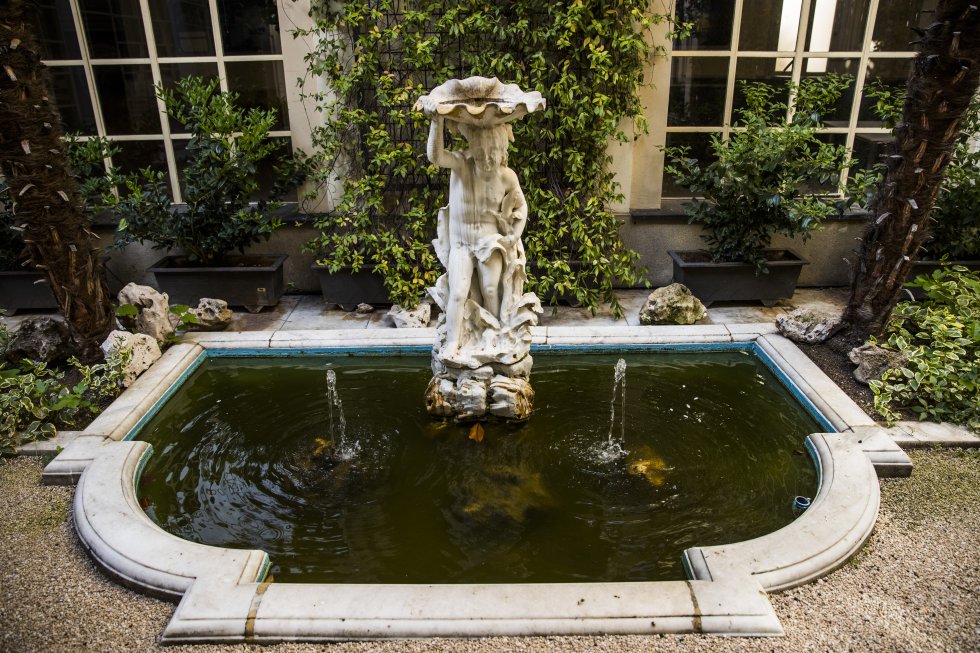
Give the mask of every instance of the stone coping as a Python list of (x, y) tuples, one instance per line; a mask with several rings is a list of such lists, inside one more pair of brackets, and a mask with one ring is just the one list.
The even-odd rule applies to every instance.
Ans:
[(180, 602), (162, 637), (162, 643), (316, 641), (437, 636), (464, 637), (503, 635), (701, 633), (736, 635), (778, 635), (783, 632), (765, 594), (809, 582), (842, 565), (868, 539), (877, 515), (880, 494), (876, 474), (907, 474), (912, 464), (886, 434), (799, 350), (767, 324), (682, 327), (538, 327), (533, 333), (537, 348), (684, 345), (708, 349), (739, 345), (760, 354), (797, 396), (821, 412), (825, 423), (838, 432), (810, 434), (806, 444), (819, 470), (819, 489), (811, 507), (790, 525), (760, 538), (721, 546), (689, 548), (683, 555), (688, 581), (600, 583), (448, 585), (306, 584), (264, 582), (270, 561), (264, 552), (226, 549), (192, 543), (164, 532), (140, 510), (135, 485), (151, 450), (150, 444), (125, 438), (207, 356), (237, 351), (288, 350), (296, 353), (327, 349), (421, 347), (432, 343), (432, 330), (260, 332), (196, 334), (175, 346), (49, 464), (44, 472), (47, 483), (78, 483), (74, 504), (74, 523), (84, 548), (111, 577), (139, 591)]

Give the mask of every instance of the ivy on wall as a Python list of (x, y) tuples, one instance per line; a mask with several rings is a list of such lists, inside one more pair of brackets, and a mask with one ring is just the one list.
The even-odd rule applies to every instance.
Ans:
[(604, 300), (620, 311), (612, 285), (642, 283), (643, 273), (637, 267), (638, 255), (623, 245), (610, 204), (624, 200), (609, 168), (608, 142), (633, 138), (622, 126), (631, 123), (634, 133), (646, 128), (638, 95), (645, 62), (655, 53), (649, 31), (669, 18), (649, 12), (650, 0), (578, 0), (560, 3), (549, 0), (458, 0), (351, 0), (313, 3), (314, 28), (303, 33), (319, 44), (307, 58), (309, 72), (325, 81), (326, 89), (315, 98), (324, 120), (314, 131), (318, 183), (335, 191), (338, 205), (315, 222), (321, 235), (308, 245), (332, 271), (371, 264), (382, 275), (393, 301), (414, 306), (440, 273), (430, 245), (438, 207), (446, 204), (447, 172), (430, 164), (424, 155), (429, 120), (411, 108), (417, 98), (447, 79), (481, 75), (541, 92), (548, 100), (548, 110), (514, 123), (515, 144), (508, 163), (518, 174), (531, 210), (524, 240), (529, 262), (529, 288), (547, 301), (567, 296), (593, 309)]

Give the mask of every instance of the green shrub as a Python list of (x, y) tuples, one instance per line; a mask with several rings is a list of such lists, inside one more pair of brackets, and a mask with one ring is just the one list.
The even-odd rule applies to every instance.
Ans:
[(53, 436), (57, 429), (76, 426), (84, 419), (99, 413), (106, 403), (119, 394), (128, 354), (118, 354), (108, 357), (104, 363), (87, 366), (72, 357), (69, 370), (49, 368), (44, 362), (23, 361), (19, 368), (7, 369), (0, 363), (0, 456), (12, 454), (20, 444), (40, 438)]
[(513, 124), (515, 143), (508, 165), (518, 173), (531, 212), (523, 239), (529, 264), (528, 288), (546, 301), (568, 294), (593, 310), (603, 300), (619, 311), (613, 285), (640, 285), (643, 281), (637, 254), (626, 247), (619, 236), (620, 223), (610, 207), (623, 198), (610, 167), (609, 142), (626, 142), (645, 127), (639, 93), (645, 65), (656, 49), (650, 30), (668, 17), (651, 12), (651, 0), (624, 0), (614, 3), (517, 0), (507, 2), (420, 0), (393, 3), (388, 0), (316, 1), (312, 5), (317, 28), (305, 34), (318, 45), (308, 58), (310, 73), (330, 88), (316, 97), (324, 125), (313, 132), (318, 167), (316, 178), (322, 189), (336, 188), (336, 207), (315, 222), (320, 234), (307, 245), (330, 270), (373, 264), (395, 302), (414, 306), (441, 273), (431, 247), (438, 208), (446, 203), (447, 172), (429, 163), (424, 150), (430, 121), (411, 107), (417, 98), (448, 79), (478, 75), (518, 84), (524, 91), (541, 91), (548, 101), (547, 110)]
[(753, 263), (761, 272), (765, 270), (766, 250), (775, 234), (806, 237), (826, 218), (840, 211), (840, 199), (813, 194), (809, 186), (815, 181), (830, 192), (843, 190), (840, 181), (842, 171), (853, 163), (845, 148), (820, 140), (818, 131), (823, 125), (820, 117), (829, 112), (852, 81), (846, 76), (829, 74), (824, 77), (805, 79), (798, 86), (788, 81), (787, 90), (794, 105), (793, 117), (786, 122), (787, 103), (775, 99), (779, 90), (769, 84), (740, 82), (747, 101), (727, 139), (713, 135), (711, 145), (715, 159), (708, 163), (689, 158), (687, 148), (665, 148), (667, 171), (696, 197), (684, 206), (690, 222), (701, 224), (706, 232), (703, 236), (713, 261)]
[(909, 285), (921, 288), (927, 297), (922, 302), (902, 302), (897, 305), (886, 330), (884, 348), (911, 353), (904, 367), (887, 371), (881, 379), (870, 384), (875, 396), (875, 408), (890, 421), (898, 417), (897, 409), (906, 409), (918, 414), (921, 420), (949, 421), (964, 424), (976, 431), (980, 431), (980, 276), (961, 266), (944, 266), (929, 275), (922, 275)]
[[(148, 168), (126, 178), (124, 191), (112, 207), (120, 218), (116, 241), (121, 246), (136, 241), (151, 240), (155, 249), (181, 250), (195, 263), (213, 265), (235, 249), (243, 254), (245, 247), (266, 240), (283, 223), (272, 213), (281, 206), (280, 200), (288, 190), (295, 188), (302, 179), (301, 166), (296, 159), (277, 154), (280, 145), (268, 137), (276, 121), (276, 111), (254, 108), (247, 110), (236, 106), (237, 94), (218, 92), (218, 82), (189, 77), (177, 82), (175, 91), (156, 87), (157, 97), (164, 101), (169, 116), (183, 125), (192, 135), (187, 145), (188, 158), (183, 167), (185, 181), (183, 194), (186, 206), (172, 207), (166, 173)], [(270, 157), (274, 162), (275, 182), (268, 198), (253, 200), (259, 188), (258, 164)]]

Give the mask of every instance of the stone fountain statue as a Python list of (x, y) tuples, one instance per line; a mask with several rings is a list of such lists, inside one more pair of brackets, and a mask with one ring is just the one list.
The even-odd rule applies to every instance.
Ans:
[[(432, 163), (450, 169), (449, 205), (439, 210), (434, 249), (447, 271), (428, 292), (443, 311), (432, 356), (433, 377), (426, 392), (426, 404), (430, 415), (465, 421), (493, 416), (510, 420), (526, 420), (530, 415), (534, 394), (528, 379), (531, 371), (530, 330), (542, 309), (536, 294), (524, 292), (526, 258), (521, 240), (529, 211), (515, 171), (506, 166), (508, 145), (513, 138), (510, 122), (547, 106), (539, 92), (524, 93), (516, 84), (503, 84), (494, 78), (472, 77), (462, 80), (449, 80), (418, 100), (416, 107), (432, 119), (426, 153)], [(463, 135), (469, 148), (450, 152), (444, 147), (444, 127)]]

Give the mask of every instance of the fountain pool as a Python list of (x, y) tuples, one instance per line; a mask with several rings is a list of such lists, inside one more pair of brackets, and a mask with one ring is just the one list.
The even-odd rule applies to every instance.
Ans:
[[(765, 595), (824, 575), (849, 559), (871, 532), (879, 503), (876, 471), (904, 470), (908, 460), (877, 426), (791, 344), (763, 324), (700, 327), (543, 328), (535, 330), (535, 417), (524, 425), (442, 426), (430, 422), (418, 400), (430, 373), (424, 361), (434, 331), (327, 331), (195, 335), (173, 348), (45, 468), (47, 482), (78, 482), (73, 518), (82, 543), (110, 576), (139, 590), (179, 602), (162, 642), (309, 641), (387, 637), (686, 632), (769, 635), (782, 631)], [(813, 497), (812, 506), (794, 520), (791, 502), (795, 493)], [(222, 369), (221, 396), (210, 395), (207, 378)], [(625, 386), (616, 387), (614, 370), (620, 357), (626, 361)], [(333, 371), (335, 396), (328, 402), (328, 370)], [(381, 380), (378, 367), (393, 371), (397, 380)], [(736, 401), (721, 409), (717, 397), (727, 394)], [(711, 350), (714, 364), (694, 363)], [(694, 516), (686, 524), (670, 509)]]

